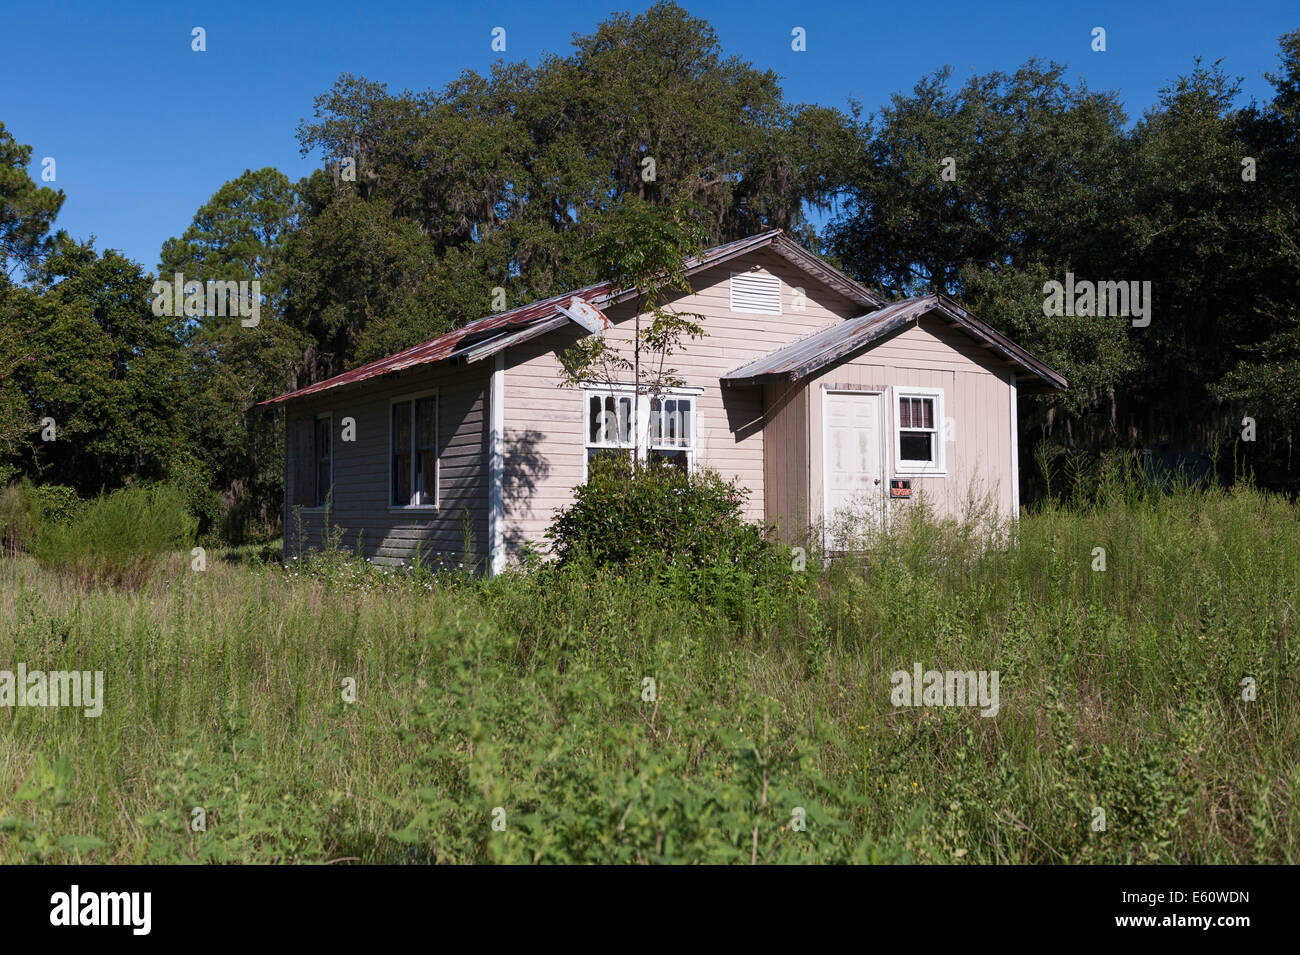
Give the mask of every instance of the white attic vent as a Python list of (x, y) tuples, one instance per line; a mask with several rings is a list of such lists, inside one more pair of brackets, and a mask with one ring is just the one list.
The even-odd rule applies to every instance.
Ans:
[(781, 281), (778, 276), (756, 273), (732, 273), (730, 283), (730, 308), (732, 312), (771, 314), (781, 314)]

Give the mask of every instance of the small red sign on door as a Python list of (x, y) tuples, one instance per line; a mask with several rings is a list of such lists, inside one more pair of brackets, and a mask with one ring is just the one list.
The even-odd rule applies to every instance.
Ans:
[(905, 499), (911, 497), (911, 487), (910, 480), (900, 479), (890, 479), (890, 498), (901, 498)]

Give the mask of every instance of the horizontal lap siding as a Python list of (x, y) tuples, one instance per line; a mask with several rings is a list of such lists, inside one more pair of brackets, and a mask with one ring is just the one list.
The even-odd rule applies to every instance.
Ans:
[[(687, 386), (705, 389), (698, 400), (697, 443), (699, 464), (714, 469), (749, 490), (746, 518), (760, 522), (766, 518), (763, 388), (721, 388), (720, 376), (866, 309), (818, 283), (770, 251), (763, 250), (695, 275), (692, 293), (672, 301), (674, 311), (701, 313), (706, 336), (686, 343), (668, 362)], [(505, 388), (506, 454), (505, 497), (507, 546), (513, 552), (524, 539), (541, 543), (557, 509), (572, 503), (573, 489), (583, 481), (584, 445), (584, 412), (580, 390), (559, 387), (559, 354), (582, 334), (575, 326), (508, 350)], [(730, 312), (729, 281), (732, 272), (747, 272), (753, 265), (782, 279), (783, 315), (743, 314)], [(608, 310), (613, 325), (605, 334), (630, 359), (635, 304), (627, 303)], [(805, 289), (806, 310), (793, 313), (793, 287)]]
[[(304, 401), (289, 408), (289, 418), (314, 417), (317, 413), (332, 412), (334, 438), (332, 527), (344, 529), (342, 544), (354, 548), (360, 535), (360, 553), (378, 562), (392, 564), (408, 561), (420, 552), (427, 558), (460, 561), (467, 513), (472, 530), (474, 556), (481, 559), (486, 549), (487, 487), (483, 458), (487, 390), (491, 361), (465, 366), (438, 366)], [(392, 399), (432, 389), (438, 390), (438, 512), (404, 512), (389, 510), (389, 418)], [(324, 529), (324, 513), (316, 508), (300, 511), (303, 545), (319, 547)], [(290, 511), (285, 530), (286, 554), (298, 550), (298, 523)], [(356, 442), (341, 441), (341, 418), (352, 417), (356, 419)], [(286, 479), (291, 481), (292, 462), (286, 466)]]
[[(867, 351), (822, 371), (809, 381), (810, 459), (812, 466), (811, 492), (814, 517), (822, 515), (822, 385), (928, 386), (944, 389), (944, 415), (953, 419), (952, 440), (946, 444), (946, 477), (921, 477), (895, 474), (893, 439), (894, 410), (891, 396), (886, 408), (887, 432), (884, 436), (887, 475), (911, 478), (914, 493), (922, 493), (940, 516), (958, 519), (968, 513), (968, 500), (985, 498), (1003, 520), (1012, 514), (1012, 467), (1010, 445), (1010, 374), (1001, 362), (963, 333), (932, 319), (926, 319)], [(904, 501), (892, 501), (893, 508), (908, 506)]]

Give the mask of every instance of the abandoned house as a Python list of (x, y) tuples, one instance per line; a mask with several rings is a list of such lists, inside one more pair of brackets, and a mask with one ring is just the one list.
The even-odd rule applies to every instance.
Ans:
[[(419, 554), (432, 561), (459, 561), (468, 531), (474, 555), (497, 573), (529, 542), (542, 546), (555, 511), (569, 503), (593, 455), (636, 446), (641, 454), (689, 468), (710, 468), (750, 490), (747, 518), (771, 523), (791, 539), (865, 501), (883, 518), (923, 498), (937, 513), (956, 516), (970, 497), (980, 495), (1008, 519), (1019, 516), (1017, 396), (1066, 389), (1065, 379), (942, 294), (889, 303), (775, 230), (717, 247), (685, 263), (693, 291), (668, 303), (674, 311), (702, 314), (705, 336), (686, 343), (671, 361), (684, 385), (658, 395), (637, 394), (631, 383), (563, 387), (558, 355), (584, 335), (603, 334), (612, 345), (630, 347), (637, 297), (599, 284), (479, 319), (441, 337), (270, 400), (265, 406), (283, 405), (286, 418), (285, 557), (322, 540), (326, 521), (375, 563), (403, 564)], [(642, 429), (641, 441), (633, 441), (633, 421)]]

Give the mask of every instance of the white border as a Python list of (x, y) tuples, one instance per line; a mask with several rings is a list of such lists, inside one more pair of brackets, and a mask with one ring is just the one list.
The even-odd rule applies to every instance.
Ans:
[(494, 576), (502, 572), (505, 564), (504, 531), (504, 411), (505, 389), (505, 352), (497, 352), (491, 380), (489, 445), (488, 453), (489, 491), (488, 531), (489, 543), (489, 573)]
[[(581, 400), (580, 408), (582, 428), (582, 484), (588, 481), (589, 442), (588, 400), (589, 394), (596, 393), (623, 394), (632, 393), (636, 399), (633, 410), (641, 440), (634, 435), (632, 450), (639, 445), (641, 453), (639, 460), (647, 461), (649, 452), (649, 405), (653, 395), (646, 394), (636, 395), (636, 386), (625, 383), (584, 382), (579, 389)], [(697, 471), (699, 458), (699, 421), (701, 409), (700, 397), (704, 392), (704, 387), (684, 387), (664, 388), (657, 396), (666, 397), (692, 397), (691, 446), (687, 450), (688, 472)]]
[(1011, 460), (1011, 473), (1010, 478), (1012, 498), (1012, 519), (1018, 522), (1020, 515), (1019, 458), (1018, 441), (1018, 401), (1017, 384), (1015, 374), (1009, 372), (1010, 438)]
[[(946, 444), (944, 432), (944, 388), (894, 385), (891, 403), (892, 414), (891, 435), (894, 451), (895, 474), (911, 476), (946, 477)], [(901, 459), (901, 443), (899, 439), (901, 416), (898, 402), (904, 397), (931, 397), (935, 399), (934, 418), (936, 425), (934, 433), (935, 461), (931, 466)]]
[(823, 384), (821, 406), (821, 449), (823, 550), (830, 553), (829, 474), (827, 459), (829, 444), (827, 438), (828, 419), (827, 412), (827, 397), (832, 394), (871, 395), (878, 397), (878, 447), (880, 471), (877, 485), (880, 496), (880, 506), (882, 520), (886, 520), (888, 477), (885, 437), (887, 432), (885, 388), (845, 387), (827, 387)]

